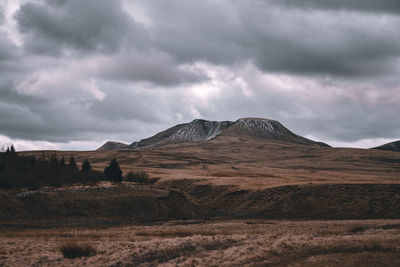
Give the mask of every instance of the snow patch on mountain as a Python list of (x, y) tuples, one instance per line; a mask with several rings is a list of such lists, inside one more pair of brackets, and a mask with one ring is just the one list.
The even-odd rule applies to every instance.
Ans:
[(209, 140), (214, 138), (222, 133), (228, 127), (233, 124), (233, 122), (225, 121), (220, 122), (218, 121), (209, 121), (197, 119), (185, 125), (181, 128), (175, 133), (168, 138), (168, 139), (174, 143), (191, 142), (196, 142)]
[(252, 133), (258, 135), (265, 135), (263, 134), (271, 135), (282, 135), (288, 132), (288, 130), (283, 127), (279, 122), (271, 120), (266, 119), (246, 118), (242, 118), (244, 119), (240, 119), (235, 123), (235, 127), (236, 127), (247, 130)]

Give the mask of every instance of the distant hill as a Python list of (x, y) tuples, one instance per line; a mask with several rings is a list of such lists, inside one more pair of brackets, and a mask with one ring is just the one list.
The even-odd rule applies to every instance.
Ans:
[(384, 144), (380, 146), (372, 148), (373, 149), (382, 150), (391, 151), (395, 151), (400, 152), (400, 140), (399, 140), (397, 141), (396, 141)]
[(230, 121), (209, 121), (200, 119), (196, 119), (191, 122), (177, 125), (172, 127), (153, 136), (133, 143), (129, 145), (116, 142), (107, 142), (97, 150), (119, 150), (124, 149), (147, 148), (159, 147), (170, 144), (193, 143), (208, 141), (217, 137), (222, 138), (225, 136), (234, 136), (244, 138), (251, 138), (266, 139), (281, 142), (305, 145), (312, 145), (324, 147), (330, 147), (327, 144), (311, 140), (295, 134), (286, 128), (278, 121), (260, 118), (243, 118), (234, 122)]
[(115, 150), (128, 149), (129, 144), (125, 144), (120, 142), (108, 141), (99, 148), (96, 150), (104, 150), (106, 151), (111, 150)]

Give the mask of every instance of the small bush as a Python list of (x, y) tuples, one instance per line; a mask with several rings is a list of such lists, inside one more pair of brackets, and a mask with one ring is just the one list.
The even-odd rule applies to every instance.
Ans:
[(363, 226), (359, 225), (354, 225), (356, 226), (351, 227), (349, 231), (350, 233), (354, 233), (365, 232), (363, 231), (367, 230), (367, 228)]
[(375, 242), (372, 243), (364, 245), (364, 249), (365, 251), (382, 252), (397, 252), (398, 250), (396, 247), (385, 245)]
[(93, 256), (97, 253), (95, 248), (88, 244), (82, 244), (74, 242), (73, 243), (69, 243), (65, 244), (60, 247), (61, 252), (65, 258), (71, 258), (86, 257)]
[(159, 178), (150, 178), (150, 177), (147, 173), (142, 171), (136, 172), (130, 171), (125, 177), (125, 181), (134, 182), (145, 184), (153, 184), (159, 180)]

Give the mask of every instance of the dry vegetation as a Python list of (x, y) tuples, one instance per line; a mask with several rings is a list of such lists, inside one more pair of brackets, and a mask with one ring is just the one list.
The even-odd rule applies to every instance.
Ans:
[[(205, 143), (193, 144), (170, 145), (159, 149), (149, 150), (119, 151), (98, 151), (72, 152), (60, 151), (46, 152), (50, 155), (55, 154), (59, 157), (63, 156), (67, 157), (74, 156), (80, 163), (87, 157), (95, 169), (102, 170), (111, 158), (116, 158), (125, 172), (132, 171), (143, 171), (149, 174), (151, 178), (161, 178), (160, 181), (180, 179), (200, 179), (207, 183), (212, 183), (218, 185), (235, 185), (245, 189), (259, 189), (284, 185), (340, 183), (400, 183), (400, 153), (396, 152), (362, 149), (340, 148), (326, 148), (277, 143), (264, 140), (229, 137), (220, 138), (218, 137)], [(43, 152), (26, 152), (24, 154), (41, 156)]]
[(70, 243), (63, 244), (60, 248), (61, 253), (62, 253), (65, 258), (72, 258), (87, 257), (94, 256), (96, 253), (96, 249), (90, 245), (89, 244), (74, 242), (68, 242)]
[[(46, 152), (50, 155), (69, 157), (74, 156), (80, 163), (87, 157), (95, 169), (102, 170), (111, 158), (116, 158), (125, 172), (134, 171), (131, 182), (95, 186), (74, 186), (26, 193), (0, 191), (0, 266), (24, 266), (28, 265), (51, 266), (91, 265), (100, 266), (331, 266), (400, 266), (400, 153), (359, 149), (338, 149), (290, 145), (262, 140), (228, 137), (222, 140), (218, 138), (202, 144), (171, 145), (157, 150), (71, 152)], [(61, 246), (70, 243), (91, 246), (97, 253), (89, 257), (65, 258), (60, 250)], [(42, 152), (26, 152), (22, 154), (42, 156)]]
[[(156, 265), (167, 266), (171, 265), (186, 266), (241, 266), (245, 265), (286, 266), (396, 266), (400, 264), (400, 220), (303, 221), (243, 220), (231, 220), (229, 221), (173, 221), (152, 225), (143, 225), (85, 229), (81, 228), (39, 229), (3, 229), (0, 233), (0, 265), (11, 266), (25, 266), (29, 265), (52, 266), (88, 265), (107, 266), (152, 266)], [(60, 250), (60, 245), (82, 243), (96, 250), (98, 254), (88, 257), (64, 258)]]

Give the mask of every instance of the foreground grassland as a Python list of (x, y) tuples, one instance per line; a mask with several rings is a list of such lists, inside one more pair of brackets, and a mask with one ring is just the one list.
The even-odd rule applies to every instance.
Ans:
[[(3, 227), (0, 232), (0, 266), (74, 266), (85, 265), (108, 266), (214, 266), (239, 266), (248, 265), (279, 266), (400, 266), (400, 220), (367, 220), (329, 221), (295, 221), (251, 220), (203, 221), (173, 221), (149, 225), (123, 226), (103, 228), (20, 229)], [(60, 248), (64, 245), (76, 243), (92, 247), (97, 252), (93, 256), (70, 259), (64, 258)]]
[[(150, 185), (129, 182), (91, 185), (73, 185), (60, 188), (48, 188), (32, 191), (0, 191), (0, 266), (76, 266), (83, 265), (106, 266), (353, 266), (400, 266), (400, 153), (362, 149), (326, 148), (269, 142), (264, 140), (229, 137), (223, 139), (218, 137), (205, 143), (172, 145), (157, 149), (126, 151), (41, 151), (20, 153), (28, 156), (75, 157), (79, 165), (88, 158), (94, 169), (102, 171), (111, 158), (116, 158), (124, 171), (142, 171), (158, 181)], [(90, 256), (72, 258), (78, 254)]]

